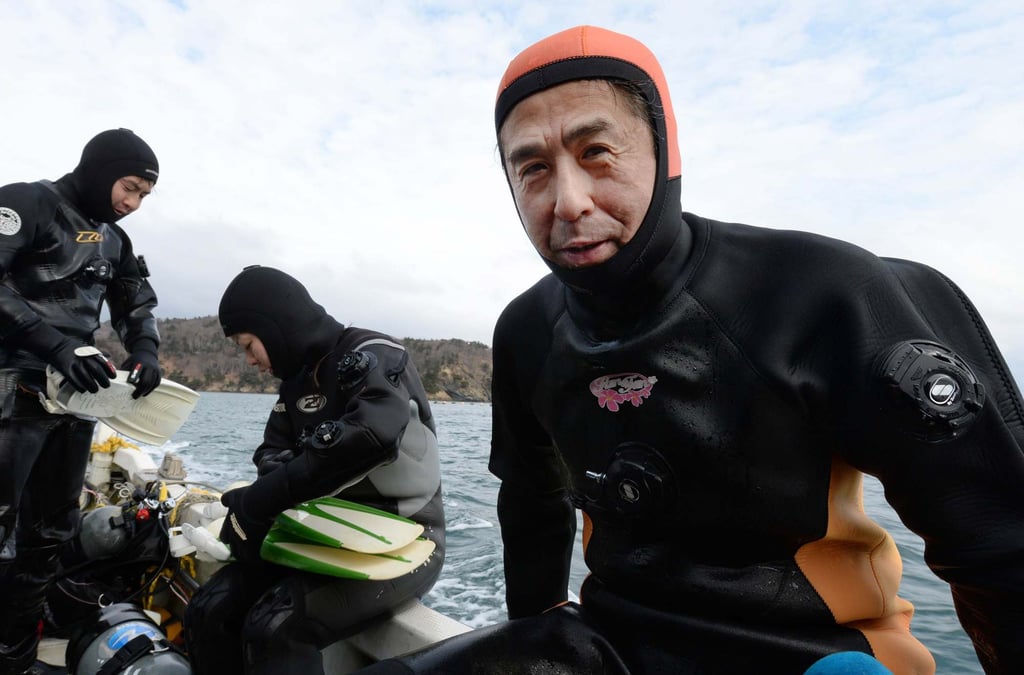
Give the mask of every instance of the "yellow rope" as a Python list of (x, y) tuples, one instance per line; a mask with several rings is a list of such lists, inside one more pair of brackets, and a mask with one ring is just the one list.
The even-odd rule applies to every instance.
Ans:
[(101, 443), (93, 443), (91, 447), (92, 452), (112, 454), (119, 449), (124, 448), (139, 450), (138, 446), (131, 443), (118, 436), (111, 436)]

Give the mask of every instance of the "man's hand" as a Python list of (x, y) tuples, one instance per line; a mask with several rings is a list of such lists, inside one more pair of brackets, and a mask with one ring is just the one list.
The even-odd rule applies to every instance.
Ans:
[(220, 500), (229, 510), (219, 536), (220, 540), (228, 546), (236, 560), (248, 564), (261, 563), (260, 550), (263, 541), (273, 522), (273, 518), (255, 517), (249, 514), (244, 506), (250, 485), (225, 492)]
[(152, 392), (159, 384), (162, 378), (162, 372), (158, 362), (156, 353), (145, 349), (136, 349), (122, 365), (120, 369), (128, 371), (127, 383), (136, 385), (131, 397), (136, 400), (141, 396), (145, 396)]
[(65, 339), (51, 354), (49, 361), (78, 392), (96, 393), (101, 388), (109, 388), (110, 380), (116, 376), (116, 370), (112, 362), (97, 348)]
[(263, 476), (294, 459), (294, 452), (290, 449), (285, 449), (275, 452), (265, 452), (260, 459), (257, 468), (258, 476)]

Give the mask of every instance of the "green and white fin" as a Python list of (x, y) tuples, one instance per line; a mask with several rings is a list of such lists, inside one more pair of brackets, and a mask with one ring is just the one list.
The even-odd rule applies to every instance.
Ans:
[(369, 554), (313, 543), (298, 537), (278, 526), (273, 526), (261, 545), (261, 557), (267, 561), (307, 572), (345, 578), (375, 580), (386, 580), (395, 578), (411, 572), (429, 559), (436, 547), (435, 542), (425, 539), (417, 539), (401, 548), (384, 554)]
[(306, 541), (332, 547), (339, 547), (358, 552), (372, 554), (386, 553), (400, 549), (417, 539), (424, 532), (424, 526), (409, 519), (368, 506), (331, 497), (326, 497), (305, 502), (283, 512), (277, 516), (276, 523), (281, 528)]

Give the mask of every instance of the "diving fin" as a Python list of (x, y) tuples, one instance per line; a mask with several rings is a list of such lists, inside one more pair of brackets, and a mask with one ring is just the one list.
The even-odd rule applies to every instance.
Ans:
[(294, 535), (276, 524), (270, 530), (261, 546), (261, 557), (267, 561), (308, 572), (352, 579), (383, 580), (392, 579), (413, 571), (430, 558), (436, 547), (435, 542), (425, 539), (417, 539), (401, 548), (382, 554), (369, 554), (312, 543)]
[(178, 431), (194, 408), (200, 395), (189, 388), (170, 380), (162, 379), (155, 389), (147, 395), (134, 399), (130, 399), (130, 404), (119, 413), (102, 419), (105, 423), (119, 433), (144, 443), (157, 446), (162, 445)]
[(364, 505), (331, 497), (325, 497), (302, 503), (279, 514), (276, 521), (279, 527), (308, 542), (334, 547), (340, 547), (353, 551), (371, 554), (387, 553), (402, 548), (417, 539), (424, 531), (424, 525), (391, 513)]
[(57, 371), (48, 366), (47, 371), (47, 395), (40, 393), (41, 402), (49, 412), (57, 414), (70, 414), (82, 417), (99, 419), (117, 432), (143, 443), (159, 446), (166, 442), (182, 425), (196, 405), (200, 394), (187, 387), (165, 378), (149, 395), (133, 399), (134, 385), (127, 382), (128, 371), (118, 370), (109, 387), (99, 389), (97, 393), (79, 392)]

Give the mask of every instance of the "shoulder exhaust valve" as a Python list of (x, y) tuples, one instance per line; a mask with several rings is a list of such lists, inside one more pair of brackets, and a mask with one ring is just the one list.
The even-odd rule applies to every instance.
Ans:
[(958, 437), (973, 423), (984, 404), (985, 396), (984, 387), (964, 360), (943, 345), (928, 341), (917, 340), (902, 342), (891, 348), (883, 358), (880, 375), (883, 381), (891, 390), (897, 410), (903, 413), (897, 420), (902, 431), (927, 442), (943, 442)]
[(373, 352), (361, 351), (357, 350), (346, 353), (339, 362), (337, 367), (338, 387), (343, 391), (354, 387), (364, 381), (367, 376), (377, 365), (377, 357)]

